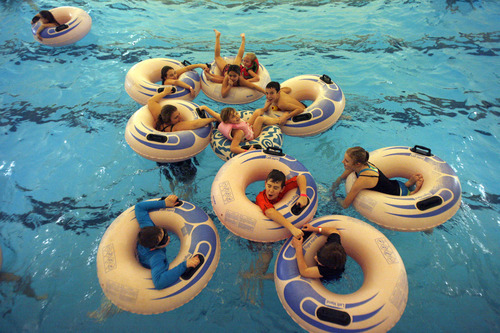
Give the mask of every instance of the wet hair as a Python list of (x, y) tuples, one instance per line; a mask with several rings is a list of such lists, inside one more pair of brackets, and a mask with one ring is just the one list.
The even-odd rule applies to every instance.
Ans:
[(232, 72), (234, 72), (238, 74), (239, 75), (241, 71), (240, 66), (238, 65), (236, 65), (232, 64), (234, 65), (229, 65), (228, 68), (227, 73)]
[(345, 250), (341, 244), (337, 243), (328, 243), (323, 246), (318, 250), (317, 254), (317, 258), (320, 264), (329, 268), (336, 269), (340, 269), (344, 268), (346, 260), (346, 254)]
[(147, 248), (153, 249), (154, 248), (158, 245), (159, 241), (158, 240), (158, 236), (162, 234), (161, 233), (162, 228), (155, 226), (149, 226), (141, 228), (138, 234), (138, 243), (143, 246)]
[(59, 26), (60, 24), (54, 17), (52, 13), (50, 11), (46, 10), (43, 10), (38, 13), (38, 14), (34, 16), (31, 22), (31, 24), (35, 24), (36, 23), (42, 18), (46, 19), (48, 22), (49, 23), (53, 23)]
[(283, 188), (285, 185), (286, 181), (286, 177), (284, 173), (279, 170), (275, 169), (273, 169), (268, 175), (266, 179), (266, 181), (270, 180), (273, 182), (281, 182), (281, 187)]
[(221, 119), (224, 123), (228, 122), (230, 117), (234, 114), (236, 114), (236, 110), (234, 108), (230, 107), (226, 107), (222, 109), (220, 114), (221, 118)]
[(266, 89), (275, 89), (277, 93), (278, 92), (280, 91), (280, 86), (279, 82), (273, 81), (269, 82), (266, 86)]
[(160, 128), (163, 127), (167, 126), (171, 124), (171, 119), (172, 115), (177, 109), (175, 106), (168, 104), (164, 106), (163, 106), (155, 126), (156, 130), (164, 130)]
[(367, 164), (369, 159), (369, 154), (364, 148), (357, 146), (356, 147), (352, 147), (347, 149), (346, 153), (352, 158), (354, 163), (356, 163)]
[(162, 85), (166, 79), (167, 74), (169, 70), (174, 69), (173, 67), (169, 66), (164, 66), (161, 70), (161, 77)]

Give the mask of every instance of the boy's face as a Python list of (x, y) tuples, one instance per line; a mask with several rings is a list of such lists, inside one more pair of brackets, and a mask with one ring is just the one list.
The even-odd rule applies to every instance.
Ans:
[(273, 103), (277, 102), (277, 101), (279, 97), (279, 93), (275, 90), (277, 89), (271, 88), (266, 88), (266, 95), (267, 101), (271, 102), (269, 103)]
[(265, 193), (268, 199), (272, 201), (273, 200), (277, 199), (277, 198), (282, 191), (283, 190), (282, 183), (279, 181), (273, 181), (272, 179), (268, 179), (265, 183)]

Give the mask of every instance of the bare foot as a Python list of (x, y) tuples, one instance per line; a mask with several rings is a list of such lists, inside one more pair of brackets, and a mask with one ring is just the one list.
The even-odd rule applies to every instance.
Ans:
[(243, 40), (245, 39), (245, 33), (241, 33), (240, 35)]
[(214, 29), (213, 29), (215, 33), (216, 38), (219, 38), (221, 34), (218, 30)]
[(415, 188), (410, 194), (414, 194), (418, 192), (421, 188), (423, 184), (424, 180), (423, 176), (420, 174), (415, 174), (410, 178), (409, 182), (414, 180)]

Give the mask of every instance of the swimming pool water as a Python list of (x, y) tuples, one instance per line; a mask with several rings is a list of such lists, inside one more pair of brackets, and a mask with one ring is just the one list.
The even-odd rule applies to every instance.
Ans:
[[(214, 27), (222, 32), (222, 54), (233, 55), (239, 45), (241, 32), (247, 33), (247, 51), (255, 52), (274, 80), (281, 81), (303, 74), (328, 74), (346, 94), (345, 116), (331, 130), (311, 138), (284, 137), (283, 151), (305, 164), (316, 180), (320, 196), (317, 216), (340, 214), (365, 219), (352, 208), (344, 210), (330, 197), (329, 186), (342, 171), (341, 159), (346, 148), (359, 144), (369, 150), (396, 145), (424, 145), (450, 164), (462, 181), (462, 206), (456, 215), (429, 235), (382, 230), (402, 256), (408, 276), (409, 290), (407, 308), (392, 332), (494, 332), (500, 329), (499, 279), (500, 219), (500, 189), (496, 166), (499, 161), (499, 100), (500, 4), (496, 1), (416, 1), (394, 2), (376, 0), (324, 1), (160, 1), (148, 0), (98, 1), (76, 0), (66, 4), (83, 8), (94, 20), (90, 34), (72, 46), (51, 49), (34, 42), (28, 22), (37, 11), (62, 5), (57, 1), (5, 1), (1, 3), (0, 74), (0, 244), (4, 253), (2, 271), (22, 276), (22, 282), (0, 282), (0, 332), (132, 331), (217, 332), (257, 331), (302, 332), (280, 304), (273, 282), (244, 279), (242, 274), (255, 264), (259, 254), (255, 246), (229, 233), (215, 217), (209, 199), (212, 180), (223, 162), (208, 148), (184, 166), (160, 166), (135, 154), (124, 141), (125, 122), (140, 107), (124, 91), (125, 73), (137, 62), (159, 56), (200, 63), (213, 60)], [(101, 237), (109, 224), (123, 211), (137, 202), (173, 192), (203, 208), (217, 224), (222, 246), (220, 262), (211, 282), (195, 299), (174, 311), (150, 317), (121, 312), (100, 323), (87, 315), (100, 307), (103, 295), (97, 279), (95, 259)], [(362, 281), (360, 269), (350, 261), (344, 279), (331, 288), (337, 292), (355, 291)], [(219, 109), (223, 106), (200, 93), (195, 102)], [(264, 104), (263, 99), (240, 108), (254, 109)], [(29, 292), (28, 286), (45, 299), (35, 300)], [(276, 255), (282, 242), (270, 246)], [(273, 272), (274, 257), (267, 273)]]

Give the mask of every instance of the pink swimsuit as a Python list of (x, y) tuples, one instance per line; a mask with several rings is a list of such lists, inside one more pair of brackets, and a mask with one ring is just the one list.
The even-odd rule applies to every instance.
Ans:
[(231, 133), (233, 129), (238, 129), (243, 131), (245, 135), (245, 139), (249, 141), (254, 139), (254, 133), (250, 125), (245, 121), (240, 121), (238, 124), (226, 123), (223, 122), (219, 124), (218, 129), (224, 136), (230, 140), (232, 140), (232, 138)]

